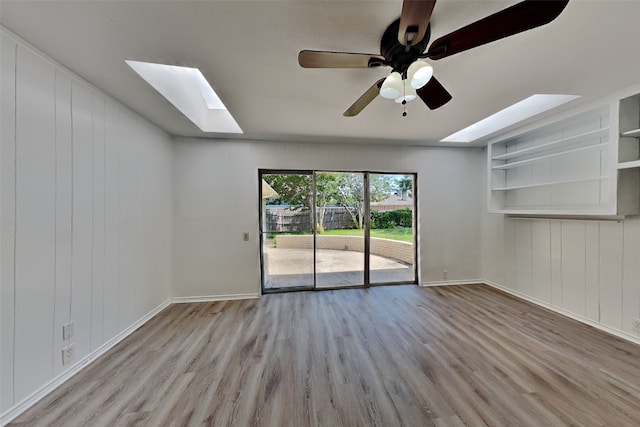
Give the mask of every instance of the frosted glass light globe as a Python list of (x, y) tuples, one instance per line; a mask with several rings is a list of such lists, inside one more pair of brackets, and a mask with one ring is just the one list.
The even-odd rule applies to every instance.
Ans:
[(401, 95), (402, 91), (402, 76), (397, 72), (392, 72), (384, 81), (380, 89), (380, 95), (387, 99), (395, 99)]
[(419, 89), (426, 85), (428, 81), (432, 78), (433, 74), (433, 68), (427, 63), (423, 61), (414, 61), (409, 67), (407, 71), (407, 77), (410, 82), (411, 87), (414, 89)]
[(403, 100), (404, 101), (409, 102), (416, 99), (417, 96), (415, 88), (414, 90), (405, 80), (405, 83), (404, 94), (401, 89), (400, 96), (395, 99), (395, 102), (401, 104)]

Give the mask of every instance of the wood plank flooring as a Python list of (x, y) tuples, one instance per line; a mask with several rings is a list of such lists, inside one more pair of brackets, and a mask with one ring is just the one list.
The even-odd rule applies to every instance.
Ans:
[(408, 286), (267, 295), (257, 300), (172, 305), (102, 357), (14, 421), (11, 425), (48, 426), (333, 426), (502, 426), (560, 426), (564, 425), (607, 426), (640, 426), (640, 347), (482, 285), (422, 289)]

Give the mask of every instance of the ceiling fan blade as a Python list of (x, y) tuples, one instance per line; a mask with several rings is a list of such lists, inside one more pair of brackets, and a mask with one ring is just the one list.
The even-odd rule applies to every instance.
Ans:
[(441, 107), (452, 99), (452, 96), (434, 76), (427, 83), (426, 85), (416, 91), (417, 94), (428, 107), (429, 109), (434, 110)]
[(379, 95), (380, 88), (385, 79), (383, 78), (374, 83), (358, 100), (356, 100), (343, 114), (343, 116), (348, 117), (352, 117), (358, 114)]
[(435, 60), (450, 56), (457, 53), (547, 24), (559, 16), (570, 0), (550, 0), (546, 1), (526, 0), (457, 30), (434, 41), (426, 56)]
[(299, 52), (298, 59), (299, 65), (305, 68), (368, 68), (386, 65), (386, 61), (383, 56), (370, 54), (356, 53), (336, 52), (320, 51), (304, 50)]
[(435, 0), (404, 0), (400, 20), (398, 36), (398, 40), (402, 45), (411, 46), (418, 44), (424, 38), (430, 19), (435, 4)]

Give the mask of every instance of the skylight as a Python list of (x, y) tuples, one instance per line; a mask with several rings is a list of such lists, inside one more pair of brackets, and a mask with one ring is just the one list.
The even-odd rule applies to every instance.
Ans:
[(480, 138), (541, 113), (552, 109), (580, 97), (575, 95), (549, 94), (535, 94), (461, 130), (441, 140), (441, 142), (449, 142), (470, 143)]
[(126, 60), (127, 64), (155, 89), (204, 132), (239, 133), (243, 132), (216, 93), (199, 70), (194, 68)]

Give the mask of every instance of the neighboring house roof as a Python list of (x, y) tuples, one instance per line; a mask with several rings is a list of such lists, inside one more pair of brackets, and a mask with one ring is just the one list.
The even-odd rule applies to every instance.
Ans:
[(402, 200), (402, 196), (394, 194), (383, 200), (379, 202), (371, 203), (372, 206), (385, 205), (383, 206), (392, 205), (402, 205), (413, 206), (413, 200), (410, 196), (406, 195), (404, 200)]
[(278, 193), (264, 180), (262, 180), (262, 199), (276, 198), (280, 197)]

